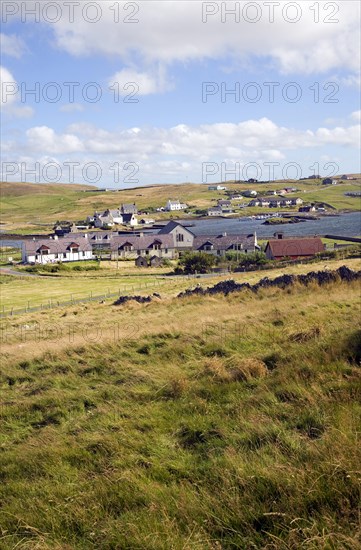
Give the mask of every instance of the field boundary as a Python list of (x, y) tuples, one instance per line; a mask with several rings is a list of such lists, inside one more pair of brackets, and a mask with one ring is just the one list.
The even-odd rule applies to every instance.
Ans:
[(158, 279), (153, 282), (149, 282), (137, 285), (129, 285), (130, 288), (119, 289), (117, 292), (110, 292), (109, 289), (104, 293), (95, 295), (91, 292), (86, 296), (78, 298), (71, 294), (69, 300), (62, 301), (49, 299), (47, 303), (43, 303), (35, 306), (31, 306), (29, 301), (27, 306), (22, 308), (16, 308), (12, 307), (7, 309), (3, 305), (0, 312), (0, 318), (35, 312), (42, 311), (84, 303), (104, 300), (112, 298), (116, 298), (120, 296), (129, 294), (131, 292), (136, 292), (158, 288), (167, 282)]

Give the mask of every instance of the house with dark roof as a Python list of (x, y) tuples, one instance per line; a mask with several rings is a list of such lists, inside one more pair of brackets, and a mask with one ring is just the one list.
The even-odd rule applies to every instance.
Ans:
[(244, 190), (246, 191), (242, 191), (243, 196), (248, 197), (256, 197), (257, 195), (257, 191), (253, 190)]
[(221, 216), (223, 212), (221, 205), (216, 207), (212, 207), (207, 210), (207, 215), (210, 216)]
[(97, 228), (101, 228), (112, 227), (116, 224), (123, 224), (123, 217), (119, 210), (113, 210), (107, 209), (102, 213), (94, 212), (94, 226)]
[(155, 255), (151, 257), (150, 262), (150, 266), (153, 267), (158, 267), (162, 266), (163, 260), (158, 256)]
[(67, 262), (83, 260), (89, 260), (93, 258), (93, 251), (87, 235), (77, 235), (70, 238), (58, 238), (26, 240), (23, 242), (22, 253), (22, 263), (43, 264), (62, 262)]
[(171, 221), (159, 230), (158, 235), (171, 235), (173, 238), (174, 246), (177, 251), (180, 251), (192, 249), (195, 236), (188, 228), (175, 221)]
[(147, 258), (146, 258), (142, 256), (138, 256), (135, 261), (135, 265), (138, 267), (148, 267), (148, 263)]
[(316, 211), (316, 207), (312, 205), (307, 205), (309, 206), (302, 206), (299, 208), (299, 212), (303, 212), (307, 213), (310, 212), (314, 212)]
[(292, 259), (305, 258), (309, 258), (315, 255), (315, 254), (323, 252), (325, 248), (320, 237), (294, 238), (283, 238), (283, 234), (279, 233), (276, 239), (269, 240), (266, 246), (265, 253), (268, 259), (275, 260), (280, 260), (287, 257)]
[(176, 251), (174, 245), (174, 240), (172, 235), (166, 234), (162, 235), (154, 234), (146, 234), (141, 233), (139, 234), (119, 235), (115, 234), (111, 239), (110, 245), (111, 255), (111, 259), (135, 259), (140, 256), (146, 258), (150, 258), (154, 256), (171, 259), (175, 257)]
[(228, 235), (226, 232), (218, 235), (209, 235), (197, 236), (194, 238), (193, 251), (204, 252), (219, 256), (224, 256), (226, 252), (235, 251), (246, 254), (254, 252), (260, 249), (257, 242), (257, 238), (256, 234), (240, 235)]
[(135, 226), (138, 225), (138, 221), (137, 218), (134, 213), (126, 213), (122, 215), (123, 221), (123, 225)]
[(138, 214), (138, 210), (136, 204), (134, 203), (132, 204), (122, 204), (120, 208), (120, 212), (123, 214)]
[(217, 206), (220, 207), (222, 212), (232, 212), (232, 204), (230, 200), (219, 199), (217, 202)]

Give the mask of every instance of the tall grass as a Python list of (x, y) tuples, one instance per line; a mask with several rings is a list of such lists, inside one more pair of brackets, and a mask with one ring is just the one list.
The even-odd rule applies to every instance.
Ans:
[[(170, 316), (176, 305), (195, 314), (205, 307), (211, 310), (236, 304), (250, 313), (248, 332), (240, 334), (230, 327), (221, 334), (215, 330), (191, 332), (186, 324), (129, 340), (74, 346), (57, 353), (49, 351), (39, 358), (24, 360), (1, 370), (0, 517), (0, 546), (5, 549), (177, 549), (263, 548), (274, 549), (353, 549), (360, 546), (359, 516), (361, 454), (357, 439), (361, 424), (360, 343), (361, 333), (352, 303), (358, 296), (358, 286), (350, 285), (348, 298), (317, 301), (318, 292), (325, 297), (326, 289), (293, 289), (290, 295), (279, 290), (225, 297), (187, 298), (181, 306), (174, 302), (151, 304), (152, 315), (163, 310)], [(294, 305), (298, 293), (316, 305), (295, 311)], [(336, 284), (328, 286), (329, 297), (341, 287)], [(268, 315), (252, 316), (261, 309)]]

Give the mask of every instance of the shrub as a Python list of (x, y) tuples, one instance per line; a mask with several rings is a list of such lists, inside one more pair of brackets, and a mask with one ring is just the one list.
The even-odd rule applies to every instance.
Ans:
[(179, 264), (183, 266), (183, 271), (187, 274), (202, 273), (207, 273), (211, 272), (212, 268), (216, 263), (216, 259), (213, 255), (202, 252), (193, 252), (191, 253), (187, 253), (179, 260)]

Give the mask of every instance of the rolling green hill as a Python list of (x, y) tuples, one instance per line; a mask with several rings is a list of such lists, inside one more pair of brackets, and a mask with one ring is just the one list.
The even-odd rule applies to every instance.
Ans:
[[(0, 215), (3, 228), (10, 230), (37, 231), (44, 225), (44, 231), (49, 229), (58, 220), (78, 221), (85, 218), (96, 210), (103, 210), (107, 208), (117, 208), (121, 203), (136, 202), (139, 209), (157, 208), (164, 205), (169, 198), (178, 199), (189, 204), (193, 213), (197, 210), (205, 209), (216, 204), (217, 199), (226, 197), (224, 191), (209, 191), (207, 184), (154, 185), (132, 189), (125, 189), (114, 192), (86, 192), (94, 188), (89, 186), (61, 184), (0, 183), (1, 202)], [(361, 209), (361, 198), (345, 197), (344, 192), (359, 191), (361, 187), (361, 179), (333, 186), (323, 186), (319, 180), (291, 181), (281, 181), (268, 184), (239, 184), (227, 182), (227, 189), (242, 193), (244, 189), (254, 188), (259, 192), (268, 192), (276, 190), (288, 185), (297, 187), (297, 192), (290, 196), (300, 196), (306, 203), (312, 201), (324, 202), (337, 209), (356, 210)], [(263, 211), (258, 208), (240, 210), (240, 215), (248, 215)], [(156, 213), (151, 216), (161, 219), (170, 215)], [(180, 216), (184, 217), (184, 213), (173, 213), (173, 217)], [(247, 203), (249, 199), (243, 199), (242, 203)]]

